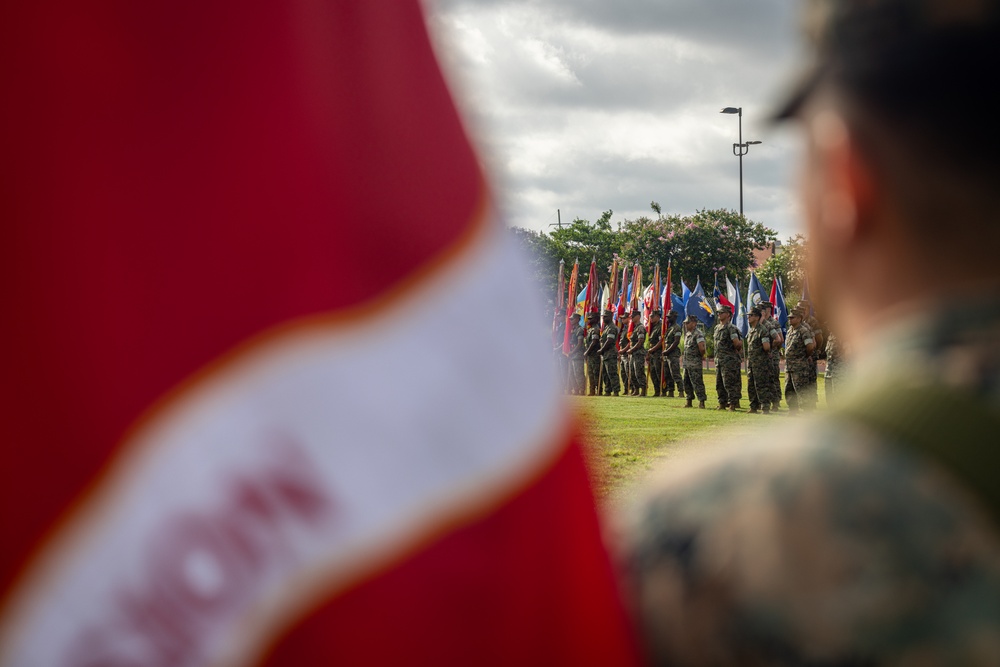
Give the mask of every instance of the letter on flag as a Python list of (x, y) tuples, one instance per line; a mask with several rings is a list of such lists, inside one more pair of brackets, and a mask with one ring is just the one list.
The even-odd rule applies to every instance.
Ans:
[[(6, 239), (0, 247), (0, 297), (9, 316), (0, 332), (7, 358), (0, 381), (0, 526), (0, 665), (324, 665), (635, 664), (636, 658), (599, 526), (575, 429), (560, 399), (538, 296), (503, 226), (433, 55), (418, 1), (244, 3), (45, 3), (12, 0), (2, 9), (3, 162), (8, 179), (0, 205)], [(473, 336), (452, 331), (487, 294), (498, 312), (536, 314), (527, 327), (475, 327)], [(488, 383), (474, 362), (489, 353)]]

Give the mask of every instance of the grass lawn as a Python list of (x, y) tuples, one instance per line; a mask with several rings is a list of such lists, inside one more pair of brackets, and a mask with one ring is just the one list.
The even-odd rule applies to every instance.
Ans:
[[(659, 398), (569, 396), (578, 411), (586, 433), (588, 458), (594, 479), (595, 493), (602, 503), (615, 505), (633, 497), (642, 479), (656, 466), (677, 456), (694, 453), (704, 440), (714, 432), (775, 423), (790, 418), (783, 401), (781, 414), (769, 416), (749, 414), (745, 374), (741, 412), (716, 411), (715, 370), (705, 371), (704, 378), (707, 394), (706, 409), (684, 408), (685, 398)], [(818, 382), (819, 408), (825, 408), (825, 385), (821, 371)], [(730, 439), (737, 444), (735, 436), (721, 443), (725, 447)], [(780, 376), (784, 387), (784, 373)]]

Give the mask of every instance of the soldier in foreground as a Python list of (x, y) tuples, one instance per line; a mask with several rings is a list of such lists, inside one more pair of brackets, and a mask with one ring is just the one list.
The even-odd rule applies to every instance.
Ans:
[(649, 346), (647, 351), (649, 383), (654, 387), (654, 397), (659, 397), (661, 393), (661, 385), (660, 381), (662, 373), (663, 347), (662, 329), (660, 311), (655, 310), (650, 313), (648, 338)]
[(631, 367), (631, 360), (628, 354), (629, 342), (629, 337), (628, 332), (629, 324), (628, 320), (622, 319), (620, 330), (618, 337), (618, 369), (620, 374), (622, 391), (622, 395), (628, 396), (632, 390)]
[(683, 335), (681, 328), (677, 323), (677, 311), (671, 309), (667, 314), (667, 327), (664, 337), (664, 347), (663, 360), (664, 368), (663, 373), (664, 381), (663, 386), (665, 397), (675, 397), (674, 389), (676, 385), (677, 395), (684, 396), (683, 380), (681, 373), (680, 359), (681, 355), (680, 346)]
[(695, 315), (688, 315), (684, 321), (685, 334), (683, 355), (682, 359), (684, 388), (686, 395), (686, 402), (685, 407), (690, 408), (696, 395), (699, 401), (699, 408), (704, 410), (707, 397), (703, 379), (703, 372), (702, 361), (705, 355), (706, 345), (705, 339), (697, 327), (699, 321)]
[(584, 348), (586, 333), (583, 327), (579, 326), (580, 316), (577, 312), (570, 315), (570, 350), (568, 356), (568, 373), (566, 379), (568, 391), (571, 395), (584, 394), (586, 385), (584, 371)]
[(601, 333), (601, 346), (598, 351), (598, 355), (601, 360), (601, 381), (605, 396), (619, 396), (620, 388), (618, 370), (618, 355), (617, 344), (619, 332), (613, 321), (613, 314), (609, 311), (605, 311), (603, 318), (603, 329)]
[(826, 354), (826, 367), (824, 376), (825, 380), (825, 394), (827, 406), (834, 405), (836, 391), (842, 378), (844, 357), (845, 352), (836, 334), (831, 331), (827, 337), (825, 350)]
[(646, 368), (646, 352), (645, 348), (646, 336), (646, 330), (641, 320), (641, 311), (635, 310), (630, 314), (633, 325), (632, 335), (629, 341), (628, 353), (630, 361), (630, 381), (632, 388), (629, 395), (645, 397), (647, 393)]
[(773, 387), (772, 376), (773, 369), (770, 356), (771, 342), (771, 330), (761, 322), (761, 311), (760, 307), (753, 307), (748, 315), (749, 329), (746, 341), (747, 358), (748, 362), (747, 377), (747, 387), (750, 403), (750, 413), (754, 414), (760, 411), (765, 414), (769, 413), (773, 401), (771, 393)]
[[(586, 360), (586, 368), (589, 387), (589, 395), (593, 396), (600, 393), (600, 386), (601, 358), (598, 353), (600, 338), (599, 315), (595, 313), (587, 313), (587, 328), (584, 344), (585, 348), (584, 353)], [(579, 319), (578, 314), (573, 315)]]
[(789, 314), (789, 326), (785, 352), (786, 364), (785, 399), (790, 412), (797, 412), (800, 407), (805, 410), (812, 410), (817, 404), (817, 388), (814, 373), (814, 354), (816, 346), (811, 329), (803, 322), (804, 310), (797, 307)]
[(718, 323), (713, 331), (716, 371), (716, 387), (719, 404), (718, 409), (734, 411), (738, 409), (742, 394), (741, 357), (743, 346), (739, 332), (731, 322), (732, 310), (729, 306), (721, 305), (717, 308)]
[(771, 340), (770, 344), (771, 350), (770, 354), (772, 366), (771, 383), (772, 411), (776, 412), (779, 410), (782, 391), (780, 380), (780, 371), (781, 351), (785, 341), (779, 322), (773, 316), (773, 305), (769, 300), (764, 300), (759, 305), (761, 312), (761, 322), (770, 332)]
[(969, 112), (996, 109), (1000, 88), (991, 83), (1000, 67), (1000, 5), (998, 1), (913, 0), (827, 1), (809, 2), (808, 26), (817, 61), (779, 115), (796, 121), (805, 138), (801, 199), (809, 239), (812, 294), (842, 341), (853, 349), (852, 367), (833, 408), (738, 440), (728, 434), (706, 459), (672, 465), (649, 492), (626, 532), (627, 562), (647, 647), (655, 664), (830, 665), (1000, 665), (1000, 494), (998, 488), (1000, 413), (1000, 266), (994, 254), (1000, 245), (1000, 133), (984, 132)]

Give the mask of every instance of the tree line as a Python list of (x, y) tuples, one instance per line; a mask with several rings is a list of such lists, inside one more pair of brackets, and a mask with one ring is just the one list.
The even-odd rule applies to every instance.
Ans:
[(557, 289), (559, 262), (564, 260), (567, 278), (575, 260), (579, 260), (581, 287), (585, 282), (592, 258), (596, 258), (599, 280), (610, 283), (609, 271), (613, 260), (617, 258), (619, 267), (640, 263), (647, 284), (653, 267), (658, 262), (665, 280), (668, 261), (672, 264), (673, 291), (679, 294), (681, 279), (693, 290), (699, 278), (706, 292), (710, 295), (717, 273), (721, 290), (725, 290), (724, 275), (739, 283), (744, 291), (753, 270), (767, 290), (775, 276), (781, 277), (786, 296), (799, 292), (804, 273), (806, 241), (800, 234), (787, 240), (779, 253), (760, 266), (755, 265), (754, 250), (765, 248), (777, 240), (777, 233), (763, 224), (740, 216), (737, 211), (720, 209), (701, 209), (690, 215), (663, 215), (659, 204), (654, 201), (650, 205), (655, 217), (643, 216), (611, 224), (612, 210), (607, 210), (594, 222), (579, 218), (564, 226), (548, 233), (513, 227), (510, 232), (528, 255), (533, 278), (549, 304), (553, 305)]

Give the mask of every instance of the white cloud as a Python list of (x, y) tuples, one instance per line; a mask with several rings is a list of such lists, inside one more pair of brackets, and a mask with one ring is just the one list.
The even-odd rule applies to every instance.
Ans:
[(576, 216), (594, 220), (603, 210), (614, 209), (614, 220), (649, 214), (649, 200), (658, 200), (669, 213), (690, 213), (699, 208), (739, 208), (739, 160), (731, 154), (738, 135), (737, 117), (717, 113), (722, 106), (743, 106), (743, 139), (764, 140), (743, 159), (745, 214), (788, 235), (799, 230), (791, 178), (797, 145), (786, 131), (775, 131), (763, 122), (782, 83), (796, 64), (792, 5), (782, 0), (641, 0), (612, 4), (599, 0), (439, 0), (428, 5), (432, 34), (454, 90), (498, 182), (502, 202), (511, 224), (539, 230), (556, 221), (556, 209), (561, 209), (564, 222)]

